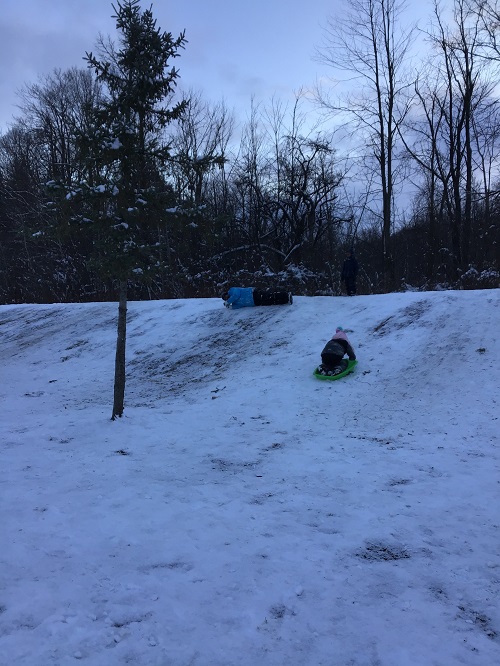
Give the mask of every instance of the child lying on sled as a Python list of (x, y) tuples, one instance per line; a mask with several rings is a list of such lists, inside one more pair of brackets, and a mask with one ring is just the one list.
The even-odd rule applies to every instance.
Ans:
[(318, 369), (319, 373), (325, 375), (334, 375), (339, 374), (347, 369), (347, 359), (342, 358), (347, 354), (349, 360), (356, 360), (356, 355), (348, 339), (346, 334), (341, 327), (337, 327), (334, 335), (325, 346), (321, 354), (322, 363)]
[(291, 292), (281, 291), (271, 291), (259, 290), (252, 287), (245, 288), (235, 287), (231, 287), (228, 291), (221, 295), (226, 307), (235, 308), (258, 306), (271, 305), (293, 304), (293, 297)]

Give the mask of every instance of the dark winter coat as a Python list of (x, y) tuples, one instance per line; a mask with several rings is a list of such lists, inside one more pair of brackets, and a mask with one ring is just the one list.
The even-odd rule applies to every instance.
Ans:
[(338, 357), (343, 358), (346, 353), (351, 361), (356, 359), (355, 352), (350, 344), (347, 340), (339, 338), (333, 338), (326, 344), (322, 352), (321, 356), (327, 355), (330, 357)]
[(231, 287), (228, 292), (229, 297), (225, 303), (232, 308), (251, 307), (255, 305), (254, 298), (253, 299), (254, 288), (252, 287), (244, 288), (236, 287)]
[(352, 280), (356, 278), (358, 272), (359, 266), (357, 261), (355, 257), (352, 255), (344, 261), (341, 276), (343, 280)]
[(355, 360), (356, 356), (352, 347), (346, 335), (343, 330), (338, 329), (332, 339), (326, 344), (321, 353), (322, 363), (325, 367), (333, 369), (340, 364), (345, 354), (347, 354), (350, 360)]

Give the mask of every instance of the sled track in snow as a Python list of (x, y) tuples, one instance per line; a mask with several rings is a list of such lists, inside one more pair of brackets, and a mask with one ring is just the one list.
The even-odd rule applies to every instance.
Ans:
[[(180, 326), (172, 325), (168, 345), (164, 343), (146, 351), (139, 352), (127, 363), (129, 399), (137, 405), (148, 405), (164, 399), (169, 395), (183, 395), (187, 397), (192, 393), (194, 383), (199, 388), (222, 381), (227, 370), (239, 365), (245, 373), (244, 367), (255, 356), (262, 356), (288, 344), (281, 325), (286, 316), (286, 306), (271, 306), (267, 308), (259, 308), (237, 311), (210, 311), (188, 319)], [(267, 347), (262, 347), (265, 338)]]

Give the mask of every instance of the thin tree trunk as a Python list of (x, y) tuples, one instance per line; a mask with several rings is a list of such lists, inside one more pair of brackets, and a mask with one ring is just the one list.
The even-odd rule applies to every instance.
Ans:
[(435, 255), (438, 249), (436, 240), (437, 234), (436, 211), (436, 180), (434, 174), (435, 169), (434, 164), (434, 146), (432, 147), (433, 153), (431, 160), (431, 167), (429, 179), (429, 195), (428, 222), (426, 268), (426, 276), (429, 283), (435, 279), (435, 270), (436, 268)]
[(127, 280), (121, 280), (119, 288), (119, 302), (117, 332), (117, 339), (115, 361), (114, 398), (112, 420), (123, 415), (124, 407), (125, 381), (125, 360), (126, 338), (127, 299)]

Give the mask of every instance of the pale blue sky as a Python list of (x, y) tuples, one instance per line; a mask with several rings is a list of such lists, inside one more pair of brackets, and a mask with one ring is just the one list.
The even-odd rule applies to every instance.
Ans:
[[(328, 16), (340, 11), (344, 0), (252, 0), (248, 2), (233, 0), (212, 0), (156, 1), (144, 0), (142, 7), (152, 6), (159, 27), (176, 35), (185, 28), (189, 44), (175, 64), (180, 70), (182, 88), (201, 91), (205, 98), (220, 101), (223, 97), (230, 108), (235, 108), (240, 116), (248, 113), (252, 96), (258, 101), (268, 101), (274, 96), (290, 101), (301, 87), (312, 87), (316, 79), (328, 71), (313, 58)], [(17, 90), (26, 83), (36, 82), (39, 75), (48, 74), (58, 67), (85, 66), (83, 59), (85, 51), (94, 50), (98, 33), (116, 36), (111, 3), (106, 0), (2, 0), (0, 15), (0, 131), (4, 130), (17, 112)], [(429, 14), (431, 0), (423, 0), (419, 5), (424, 16)]]

